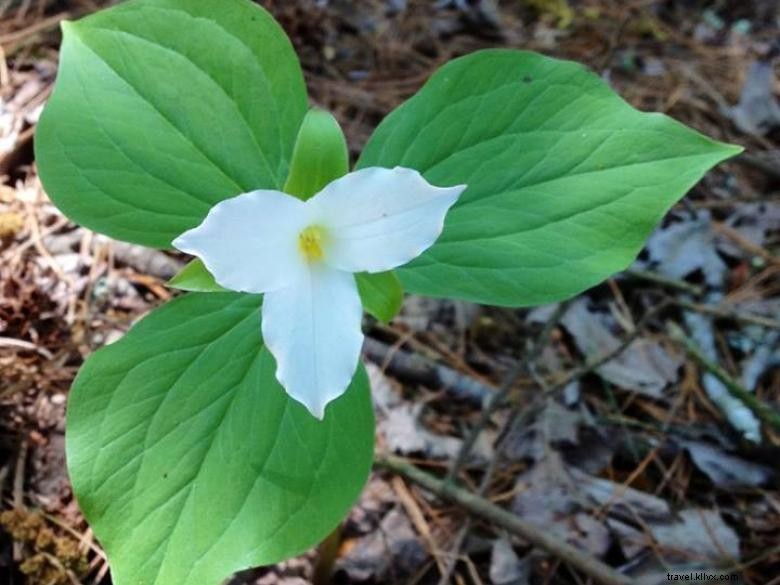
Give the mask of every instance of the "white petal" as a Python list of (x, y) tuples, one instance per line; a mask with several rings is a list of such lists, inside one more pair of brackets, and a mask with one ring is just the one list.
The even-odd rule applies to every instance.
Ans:
[(306, 203), (312, 208), (313, 221), (325, 227), (328, 233), (327, 247), (325, 255), (326, 262), (334, 267), (351, 272), (377, 272), (391, 269), (409, 262), (432, 245), (441, 233), (446, 213), (465, 189), (465, 185), (444, 188), (432, 186), (415, 170), (399, 167), (392, 169), (372, 167), (350, 173), (332, 182)]
[(173, 241), (173, 245), (180, 250), (199, 257), (222, 287), (236, 291), (252, 293), (268, 292), (288, 285), (295, 280), (304, 268), (304, 262), (298, 248), (298, 235), (308, 222), (308, 209), (301, 200), (281, 192), (270, 190), (256, 190), (221, 202), (214, 206), (200, 225), (184, 233)]
[(362, 307), (353, 275), (316, 263), (302, 278), (290, 286), (265, 294), (262, 309), (262, 329), (264, 340), (277, 362), (276, 377), (290, 396), (304, 405), (317, 418), (323, 418), (326, 405), (344, 392), (350, 383), (356, 369), (363, 341), (361, 327)]

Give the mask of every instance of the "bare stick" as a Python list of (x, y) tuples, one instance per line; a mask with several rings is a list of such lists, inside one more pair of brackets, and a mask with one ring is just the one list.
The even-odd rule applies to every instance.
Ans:
[(596, 370), (608, 362), (622, 354), (640, 335), (640, 330), (638, 329), (624, 338), (620, 345), (605, 353), (572, 370), (562, 378), (548, 387), (543, 389), (544, 394), (547, 395), (560, 391), (572, 382), (579, 379)]
[[(561, 304), (546, 324), (536, 343), (530, 351), (528, 357), (509, 372), (498, 392), (494, 395), (483, 411), (480, 419), (465, 440), (456, 460), (450, 468), (444, 481), (450, 483), (454, 481), (461, 467), (465, 464), (468, 454), (487, 423), (492, 412), (498, 408), (519, 374), (524, 371), (531, 373), (541, 387), (545, 396), (558, 391), (565, 387), (571, 382), (578, 379), (618, 356), (629, 347), (638, 336), (646, 322), (665, 307), (667, 303), (663, 303), (647, 313), (639, 322), (634, 332), (627, 336), (618, 347), (574, 370), (562, 380), (549, 387), (535, 375), (534, 363), (546, 345), (546, 341), (553, 328), (559, 321), (565, 311), (565, 304)], [(466, 522), (456, 536), (453, 545), (453, 553), (449, 561), (445, 572), (440, 580), (438, 585), (444, 585), (452, 575), (458, 554), (470, 529), (470, 522)], [(501, 456), (501, 449), (497, 447), (496, 452), (487, 469), (478, 488), (477, 495), (483, 496), (489, 486)], [(509, 433), (509, 425), (507, 425), (496, 440), (496, 444), (500, 445)], [(512, 422), (519, 413), (519, 406), (515, 406), (507, 420)]]
[(378, 364), (387, 364), (387, 369), (390, 374), (400, 379), (422, 384), (431, 388), (442, 388), (457, 398), (480, 404), (487, 398), (496, 393), (495, 389), (481, 382), (425, 357), (400, 350), (395, 351), (388, 345), (378, 340), (366, 337), (363, 350), (368, 359)]
[(48, 360), (53, 360), (54, 358), (53, 354), (45, 348), (24, 340), (20, 340), (3, 336), (0, 336), (0, 347), (10, 347), (17, 348), (21, 350), (26, 350), (35, 351)]
[[(29, 446), (28, 440), (23, 440), (20, 446), (15, 468), (13, 486), (13, 505), (15, 510), (24, 510), (24, 484)], [(19, 563), (22, 559), (22, 544), (18, 541), (13, 541), (13, 560)]]
[(693, 340), (689, 338), (676, 323), (668, 323), (668, 330), (671, 337), (683, 345), (689, 355), (703, 367), (722, 382), (730, 394), (739, 400), (757, 416), (764, 423), (771, 426), (776, 430), (780, 432), (780, 413), (762, 401), (738, 382), (725, 370), (705, 355)]
[(780, 179), (780, 164), (775, 164), (770, 160), (747, 153), (744, 153), (734, 159), (734, 161), (762, 171), (768, 175), (775, 178)]
[(780, 321), (757, 313), (741, 311), (723, 304), (716, 305), (691, 302), (683, 299), (672, 299), (671, 302), (680, 307), (700, 313), (724, 319), (729, 319), (749, 324), (752, 324), (774, 329), (780, 329)]
[[(750, 324), (754, 324), (770, 328), (780, 329), (780, 321), (764, 315), (746, 311), (742, 311), (724, 304), (718, 305), (694, 302), (676, 298), (668, 300), (673, 304), (687, 309), (721, 318), (734, 320)], [(626, 276), (638, 280), (643, 280), (657, 284), (661, 286), (686, 292), (696, 297), (704, 296), (705, 291), (704, 287), (690, 283), (684, 280), (667, 277), (655, 272), (637, 269), (629, 269), (622, 272)], [(756, 254), (764, 256), (756, 251)]]
[(603, 585), (630, 585), (631, 580), (606, 564), (574, 547), (553, 537), (550, 533), (493, 504), (484, 498), (433, 476), (400, 458), (387, 456), (377, 458), (375, 465), (400, 475), (443, 499), (457, 504), (474, 516), (489, 522), (527, 541), (566, 562)]
[(489, 398), (482, 411), (479, 419), (470, 432), (464, 439), (463, 443), (455, 460), (448, 470), (445, 481), (453, 481), (468, 458), (481, 432), (487, 425), (493, 413), (501, 406), (517, 380), (522, 373), (526, 371), (529, 363), (537, 359), (545, 346), (550, 333), (557, 324), (565, 311), (566, 303), (561, 303), (547, 322), (537, 341), (526, 357), (517, 361), (507, 373), (498, 391), (493, 393)]
[[(439, 580), (439, 585), (445, 585), (449, 584), (457, 562), (461, 550), (472, 527), (472, 521), (471, 517), (467, 517), (457, 534), (452, 544), (450, 556), (443, 572)], [(476, 494), (481, 497), (484, 497), (492, 481), (493, 476), (502, 458), (500, 449), (496, 449), (495, 456), (491, 459), (478, 487)]]
[(696, 296), (700, 296), (704, 294), (703, 287), (685, 281), (664, 276), (655, 272), (638, 269), (627, 269), (622, 273), (626, 276), (638, 280), (643, 280), (666, 287), (687, 292)]
[[(462, 445), (445, 478), (445, 482), (454, 482), (468, 458), (481, 433), (488, 424), (493, 413), (501, 406), (520, 375), (529, 369), (530, 365), (538, 358), (546, 344), (552, 330), (560, 320), (565, 311), (566, 303), (561, 303), (547, 322), (525, 359), (518, 360), (506, 375), (498, 391), (490, 396), (481, 413), (480, 418), (465, 437)], [(450, 556), (439, 580), (439, 585), (445, 585), (449, 583), (455, 568), (460, 551), (471, 528), (471, 521), (469, 517), (464, 523), (453, 541)], [(495, 455), (489, 464), (483, 476), (476, 494), (483, 497), (491, 483), (494, 472), (501, 457), (501, 450), (497, 447)], [(507, 425), (514, 418), (514, 414), (508, 420)]]

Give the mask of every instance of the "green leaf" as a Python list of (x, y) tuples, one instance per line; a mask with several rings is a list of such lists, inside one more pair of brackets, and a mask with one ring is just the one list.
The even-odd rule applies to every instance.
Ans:
[(313, 109), (307, 113), (301, 126), (296, 142), (289, 174), (283, 191), (305, 200), (311, 197), (332, 181), (346, 174), (349, 170), (348, 148), (344, 134), (336, 119), (328, 111)]
[(380, 321), (387, 323), (394, 318), (403, 304), (403, 288), (400, 281), (394, 272), (389, 271), (378, 273), (357, 273), (355, 277), (362, 303), (365, 310)]
[(638, 112), (613, 93), (602, 80), (578, 64), (551, 59), (532, 53), (508, 50), (484, 50), (453, 61), (441, 68), (416, 95), (388, 116), (370, 139), (357, 166), (404, 166), (420, 170), (429, 182), (440, 186), (469, 185), (448, 215), (443, 235), (432, 248), (397, 273), (408, 292), (444, 297), (456, 297), (483, 303), (518, 306), (546, 303), (572, 296), (631, 264), (657, 222), (713, 165), (741, 151), (738, 147), (715, 142), (663, 115)]
[(296, 135), (306, 110), (306, 93), (298, 60), (286, 35), (266, 11), (247, 0), (222, 0), (216, 10), (214, 0), (130, 0), (74, 23), (64, 23), (60, 68), (55, 90), (41, 118), (35, 140), (37, 162), (43, 184), (56, 205), (72, 219), (92, 229), (120, 239), (156, 247), (169, 247), (172, 239), (201, 222), (210, 208), (221, 200), (259, 188), (281, 188), (286, 177)]
[(368, 382), (362, 367), (346, 393), (329, 407), (322, 423), (286, 395), (274, 378), (275, 361), (260, 342), (260, 297), (227, 293), (193, 294), (177, 298), (139, 322), (122, 340), (97, 352), (84, 364), (70, 395), (67, 422), (67, 454), (71, 479), (82, 509), (108, 554), (115, 585), (216, 585), (236, 570), (260, 564), (271, 564), (306, 550), (331, 532), (353, 503), (367, 479), (372, 459), (374, 425)]
[(167, 284), (172, 287), (182, 290), (196, 292), (226, 292), (226, 289), (219, 285), (206, 267), (202, 260), (196, 258), (190, 262), (170, 280)]

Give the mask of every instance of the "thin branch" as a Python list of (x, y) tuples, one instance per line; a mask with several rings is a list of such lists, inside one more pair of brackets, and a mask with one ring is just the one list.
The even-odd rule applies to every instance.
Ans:
[[(15, 510), (24, 510), (24, 482), (29, 448), (29, 444), (27, 440), (23, 440), (20, 446), (15, 468), (13, 486), (13, 505)], [(22, 544), (18, 541), (13, 541), (13, 561), (20, 562), (22, 558)]]
[(8, 33), (0, 36), (0, 44), (7, 45), (11, 45), (18, 42), (23, 41), (36, 34), (49, 31), (57, 28), (63, 20), (68, 19), (70, 15), (66, 12), (63, 12), (49, 17), (23, 29)]
[(488, 424), (492, 415), (503, 403), (519, 377), (527, 370), (529, 363), (537, 359), (541, 353), (552, 330), (559, 322), (566, 308), (566, 303), (561, 303), (556, 309), (554, 313), (546, 323), (536, 342), (526, 357), (515, 362), (505, 376), (498, 391), (492, 394), (484, 406), (479, 419), (465, 438), (457, 456), (447, 473), (445, 481), (454, 481), (458, 474), (470, 455), (474, 445), (482, 431)]
[[(665, 307), (667, 303), (662, 303), (645, 314), (631, 334), (625, 338), (621, 344), (611, 351), (574, 370), (562, 380), (548, 388), (535, 374), (534, 363), (541, 353), (553, 328), (559, 321), (565, 311), (565, 304), (561, 304), (545, 325), (544, 329), (526, 359), (516, 365), (507, 375), (501, 387), (482, 412), (480, 419), (466, 438), (455, 462), (450, 468), (445, 478), (445, 483), (451, 483), (455, 480), (460, 469), (464, 464), (473, 445), (489, 420), (491, 413), (500, 405), (519, 374), (523, 371), (528, 371), (540, 385), (545, 396), (560, 390), (574, 380), (578, 379), (618, 356), (630, 346), (639, 336), (645, 323)], [(458, 553), (471, 527), (468, 520), (456, 536), (453, 545), (454, 552), (438, 585), (444, 585), (451, 576)], [(477, 492), (477, 496), (483, 496), (489, 486), (501, 456), (500, 446), (482, 478)], [(496, 439), (496, 445), (501, 445), (508, 435), (508, 424)], [(512, 411), (507, 420), (512, 422), (519, 413), (519, 404)]]
[(703, 367), (722, 382), (730, 394), (740, 401), (748, 408), (763, 422), (780, 432), (780, 413), (762, 401), (738, 382), (725, 370), (705, 355), (692, 339), (687, 336), (679, 325), (672, 323), (668, 323), (668, 330), (671, 337), (683, 345), (689, 355)]
[(724, 319), (728, 319), (744, 323), (756, 325), (774, 329), (780, 329), (780, 322), (776, 319), (755, 313), (742, 311), (722, 304), (718, 305), (710, 304), (697, 303), (681, 299), (670, 299), (670, 302), (682, 308), (708, 315)]
[(49, 360), (53, 360), (54, 356), (50, 351), (45, 348), (24, 340), (0, 336), (0, 347), (10, 347), (17, 348), (21, 350), (25, 350), (34, 351)]
[(666, 287), (686, 292), (695, 296), (701, 296), (705, 292), (703, 287), (693, 284), (683, 280), (667, 277), (655, 272), (638, 269), (628, 269), (622, 272), (624, 275), (633, 279), (646, 281)]
[(74, 572), (64, 566), (60, 560), (55, 556), (46, 552), (41, 552), (40, 555), (62, 574), (66, 576), (72, 585), (83, 585), (81, 581), (74, 573)]
[[(683, 308), (725, 319), (729, 319), (749, 324), (753, 324), (775, 329), (780, 329), (780, 321), (757, 313), (742, 311), (724, 304), (717, 305), (694, 302), (675, 298), (669, 299), (669, 302)], [(684, 280), (667, 277), (655, 272), (636, 269), (627, 269), (622, 273), (626, 276), (634, 279), (648, 281), (664, 287), (682, 291), (697, 297), (703, 296), (705, 292), (704, 287), (690, 283)], [(766, 258), (766, 252), (759, 250), (753, 252)], [(724, 225), (721, 229), (727, 229)]]
[(548, 387), (543, 389), (545, 395), (553, 394), (563, 389), (572, 382), (581, 378), (591, 373), (621, 354), (641, 335), (641, 329), (638, 325), (635, 330), (625, 337), (621, 343), (613, 349), (599, 356), (572, 370), (562, 378)]
[(497, 526), (568, 563), (603, 585), (630, 585), (630, 579), (604, 563), (567, 543), (554, 538), (548, 530), (544, 530), (493, 504), (486, 499), (433, 476), (398, 457), (386, 456), (377, 458), (375, 462), (376, 466), (393, 472), (420, 486), (439, 497), (458, 505), (471, 514)]
[(380, 365), (386, 364), (388, 373), (401, 380), (422, 384), (431, 388), (442, 388), (455, 397), (481, 405), (487, 399), (496, 393), (495, 389), (481, 382), (463, 374), (453, 369), (417, 354), (410, 353), (402, 350), (394, 350), (388, 345), (374, 338), (366, 337), (363, 350), (368, 359)]
[(780, 179), (780, 164), (773, 163), (772, 161), (749, 153), (743, 153), (734, 159), (734, 161), (761, 171), (770, 176), (777, 179)]
[(634, 330), (624, 338), (620, 344), (613, 349), (597, 357), (590, 360), (583, 365), (572, 370), (566, 375), (550, 386), (543, 388), (543, 392), (546, 396), (557, 392), (563, 389), (572, 382), (579, 379), (596, 370), (608, 362), (622, 354), (634, 341), (640, 337), (645, 324), (663, 310), (669, 305), (669, 301), (665, 300), (646, 312), (642, 318), (638, 321)]
[(748, 253), (761, 258), (768, 264), (780, 264), (780, 259), (778, 258), (767, 249), (744, 236), (736, 228), (721, 222), (713, 222), (713, 227), (716, 232), (732, 241), (737, 246)]
[[(472, 527), (472, 517), (467, 517), (461, 527), (452, 543), (450, 557), (445, 568), (439, 580), (439, 585), (445, 585), (449, 584), (462, 549), (468, 535)], [(501, 459), (501, 449), (497, 448), (494, 456), (490, 461), (477, 489), (476, 495), (483, 498), (491, 484), (493, 476)], [(446, 482), (451, 480), (445, 479)]]
[[(484, 406), (479, 419), (464, 439), (462, 445), (445, 478), (445, 482), (452, 482), (457, 480), (457, 476), (469, 457), (480, 435), (489, 422), (493, 413), (502, 405), (518, 378), (524, 371), (528, 371), (531, 365), (541, 354), (548, 341), (551, 332), (559, 322), (565, 311), (567, 303), (561, 303), (548, 320), (525, 358), (516, 362), (506, 375), (498, 391), (493, 394)], [(439, 585), (445, 585), (450, 582), (453, 573), (461, 550), (471, 528), (471, 519), (467, 518), (453, 541), (451, 554), (439, 580)], [(501, 458), (501, 449), (496, 447), (496, 453), (489, 463), (477, 491), (477, 496), (484, 496), (492, 481), (493, 476)], [(495, 444), (500, 444), (500, 438)]]

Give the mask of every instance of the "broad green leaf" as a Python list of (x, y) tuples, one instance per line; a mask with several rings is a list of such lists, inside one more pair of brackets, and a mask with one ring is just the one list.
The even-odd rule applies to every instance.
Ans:
[[(361, 273), (355, 275), (356, 281), (363, 306), (366, 311), (381, 321), (388, 322), (397, 314), (401, 307), (403, 300), (403, 289), (397, 276), (391, 271), (379, 273)], [(196, 258), (189, 263), (176, 275), (168, 282), (169, 286), (183, 290), (197, 292), (225, 292), (224, 288), (219, 285), (200, 259)]]
[(217, 9), (214, 0), (130, 0), (74, 23), (64, 23), (60, 68), (55, 90), (41, 118), (36, 135), (36, 157), (43, 184), (56, 205), (75, 221), (112, 237), (155, 247), (169, 247), (172, 239), (198, 224), (213, 205), (224, 199), (259, 188), (281, 188), (285, 180), (296, 134), (306, 111), (306, 93), (298, 60), (284, 32), (265, 10), (246, 0), (221, 0)]
[(197, 258), (191, 261), (168, 282), (169, 286), (182, 290), (194, 292), (227, 292), (224, 288), (217, 283), (213, 276), (208, 270), (202, 260)]
[(572, 296), (627, 266), (638, 254), (647, 236), (669, 208), (715, 164), (741, 151), (739, 147), (718, 143), (663, 115), (642, 113), (629, 106), (600, 79), (578, 64), (551, 59), (532, 53), (508, 50), (484, 50), (453, 61), (441, 68), (418, 93), (383, 120), (365, 148), (358, 167), (401, 165), (419, 170), (433, 185), (469, 185), (448, 216), (443, 234), (434, 246), (413, 262), (397, 272), (407, 291), (441, 297), (456, 297), (483, 303), (516, 306), (540, 304)]
[(334, 180), (346, 174), (349, 169), (349, 161), (346, 139), (336, 119), (328, 111), (312, 109), (306, 115), (299, 131), (294, 150), (288, 178), (284, 186), (284, 191), (304, 200), (308, 199)]
[(108, 554), (115, 585), (217, 585), (233, 571), (250, 566), (273, 563), (302, 552), (324, 538), (344, 516), (362, 489), (371, 466), (374, 428), (368, 382), (362, 367), (346, 394), (329, 406), (322, 423), (286, 395), (274, 378), (275, 361), (260, 342), (260, 297), (229, 293), (191, 294), (175, 299), (140, 322), (122, 340), (95, 353), (79, 372), (70, 397), (67, 420), (67, 453), (71, 480), (83, 511)]
[(360, 273), (355, 275), (359, 293), (365, 310), (379, 320), (386, 323), (393, 319), (400, 309), (403, 302), (403, 288), (400, 281), (394, 272), (388, 271), (379, 273)]

